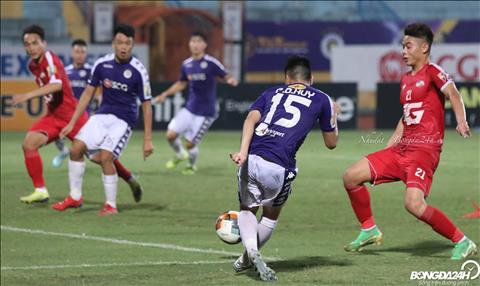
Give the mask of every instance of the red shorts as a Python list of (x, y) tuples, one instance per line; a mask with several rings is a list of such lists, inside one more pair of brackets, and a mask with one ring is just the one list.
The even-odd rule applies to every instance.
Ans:
[(371, 175), (371, 183), (374, 185), (401, 180), (406, 184), (407, 188), (416, 188), (421, 189), (427, 198), (432, 183), (433, 175), (438, 165), (440, 157), (440, 151), (424, 149), (410, 150), (403, 150), (396, 147), (381, 150), (366, 156), (369, 163)]
[[(38, 120), (33, 125), (29, 130), (29, 132), (38, 132), (46, 134), (48, 138), (47, 144), (59, 138), (59, 135), (61, 131), (69, 122), (52, 115), (48, 115), (47, 115)], [(67, 136), (72, 141), (76, 135), (82, 127), (88, 120), (88, 116), (85, 112), (78, 120), (75, 125), (73, 129)]]

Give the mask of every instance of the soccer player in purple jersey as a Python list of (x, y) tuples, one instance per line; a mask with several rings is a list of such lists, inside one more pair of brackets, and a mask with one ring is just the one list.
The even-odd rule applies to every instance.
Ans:
[[(238, 221), (241, 236), (245, 251), (233, 264), (234, 271), (239, 272), (254, 266), (261, 280), (268, 281), (273, 281), (277, 280), (276, 274), (263, 260), (259, 250), (269, 239), (276, 225), (282, 207), (291, 192), (291, 184), (297, 174), (295, 155), (309, 132), (318, 122), (322, 131), (324, 142), (328, 149), (332, 149), (336, 147), (338, 137), (337, 116), (339, 109), (329, 96), (321, 91), (311, 87), (312, 79), (310, 64), (308, 59), (296, 55), (288, 60), (285, 69), (285, 84), (268, 89), (254, 102), (244, 123), (240, 151), (231, 155), (232, 160), (239, 166), (238, 175), (238, 195), (240, 202), (240, 210)], [(257, 221), (256, 214), (261, 205), (263, 213), (260, 221)]]
[(54, 204), (53, 208), (60, 211), (67, 209), (81, 206), (83, 202), (82, 193), (82, 185), (85, 168), (84, 156), (87, 152), (98, 151), (103, 173), (102, 177), (106, 196), (106, 202), (99, 214), (101, 216), (117, 214), (116, 199), (118, 175), (113, 161), (118, 158), (127, 145), (138, 116), (137, 98), (142, 102), (144, 121), (144, 137), (143, 156), (145, 160), (153, 151), (151, 127), (152, 123), (151, 96), (150, 85), (147, 71), (139, 60), (131, 55), (134, 43), (135, 30), (130, 25), (120, 25), (115, 28), (112, 44), (115, 53), (107, 55), (97, 60), (92, 70), (92, 75), (70, 122), (62, 131), (62, 135), (68, 134), (79, 116), (86, 108), (94, 94), (97, 87), (103, 84), (103, 98), (101, 106), (82, 128), (76, 137), (70, 153), (69, 170), (70, 194), (64, 201)]
[[(189, 45), (191, 56), (182, 63), (180, 79), (169, 88), (154, 99), (153, 102), (163, 102), (165, 98), (178, 92), (186, 88), (187, 84), (189, 85), (189, 93), (186, 105), (175, 116), (169, 123), (167, 133), (167, 138), (170, 145), (176, 154), (174, 158), (166, 163), (167, 169), (174, 169), (181, 162), (188, 159), (189, 163), (186, 168), (181, 172), (184, 174), (194, 174), (196, 171), (196, 163), (199, 152), (198, 145), (206, 132), (214, 122), (218, 115), (216, 108), (216, 77), (222, 78), (230, 85), (235, 86), (238, 84), (237, 80), (230, 75), (219, 61), (213, 57), (205, 53), (207, 46), (206, 36), (203, 33), (195, 32), (190, 36)], [(183, 136), (186, 140), (186, 147), (188, 152), (184, 149), (179, 136)]]

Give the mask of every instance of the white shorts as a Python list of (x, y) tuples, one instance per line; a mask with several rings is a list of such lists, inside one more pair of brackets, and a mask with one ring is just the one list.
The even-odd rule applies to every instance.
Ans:
[(291, 192), (291, 184), (296, 176), (296, 172), (288, 170), (275, 163), (267, 161), (261, 157), (256, 155), (249, 155), (247, 161), (238, 169), (238, 193), (240, 204), (249, 207), (249, 208), (259, 206), (274, 206), (274, 207), (283, 205)]
[(80, 130), (75, 138), (85, 143), (90, 154), (100, 150), (105, 150), (113, 153), (114, 157), (118, 158), (127, 145), (132, 133), (130, 126), (126, 122), (111, 114), (97, 114), (90, 117), (85, 125)]
[(200, 142), (206, 132), (217, 118), (216, 116), (212, 117), (208, 117), (204, 116), (196, 115), (192, 113), (186, 108), (182, 108), (169, 123), (168, 129), (174, 131), (178, 134), (183, 136), (189, 141), (196, 145)]

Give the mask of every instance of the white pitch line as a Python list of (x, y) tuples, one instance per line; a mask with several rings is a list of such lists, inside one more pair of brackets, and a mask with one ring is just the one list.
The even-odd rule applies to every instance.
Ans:
[(235, 252), (231, 252), (220, 250), (208, 249), (204, 249), (188, 247), (181, 246), (172, 244), (158, 243), (138, 242), (134, 241), (117, 239), (105, 237), (92, 236), (88, 235), (81, 235), (69, 233), (52, 232), (40, 230), (21, 228), (6, 226), (1, 225), (1, 230), (4, 231), (20, 232), (34, 234), (63, 237), (79, 239), (88, 240), (107, 242), (116, 244), (135, 245), (133, 246), (149, 247), (169, 249), (188, 252), (192, 252), (212, 254), (216, 254), (234, 256), (238, 256), (242, 253)]
[(231, 263), (231, 261), (227, 261), (223, 260), (224, 261), (162, 261), (144, 262), (122, 263), (115, 263), (93, 264), (88, 264), (66, 265), (48, 265), (26, 266), (20, 266), (16, 267), (14, 266), (10, 267), (10, 266), (1, 267), (1, 271), (18, 270), (39, 270), (54, 269), (77, 268), (86, 268), (109, 267), (113, 267), (136, 266), (160, 266), (167, 265), (165, 266), (178, 265), (199, 265), (216, 264), (220, 264)]

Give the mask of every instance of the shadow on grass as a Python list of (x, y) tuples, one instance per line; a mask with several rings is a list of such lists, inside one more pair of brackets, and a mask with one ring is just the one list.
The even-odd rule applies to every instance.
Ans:
[[(361, 254), (373, 255), (377, 255), (381, 253), (388, 252), (406, 253), (413, 256), (432, 257), (440, 257), (444, 258), (449, 255), (444, 253), (444, 252), (453, 248), (452, 244), (447, 242), (437, 241), (431, 241), (423, 241), (413, 244), (405, 246), (392, 247), (388, 248), (377, 247), (374, 249), (363, 250)], [(438, 255), (438, 253), (442, 253), (442, 255)]]
[[(168, 205), (160, 204), (147, 203), (139, 202), (141, 203), (136, 203), (132, 201), (131, 203), (126, 203), (118, 204), (117, 206), (120, 212), (135, 210), (139, 210), (162, 211), (166, 209)], [(75, 212), (80, 213), (96, 211), (97, 213), (103, 207), (104, 203), (103, 201), (96, 201), (84, 200), (82, 207), (74, 210)], [(50, 199), (50, 202), (48, 203), (48, 207), (55, 202), (61, 201), (65, 198), (61, 197), (55, 197)]]

